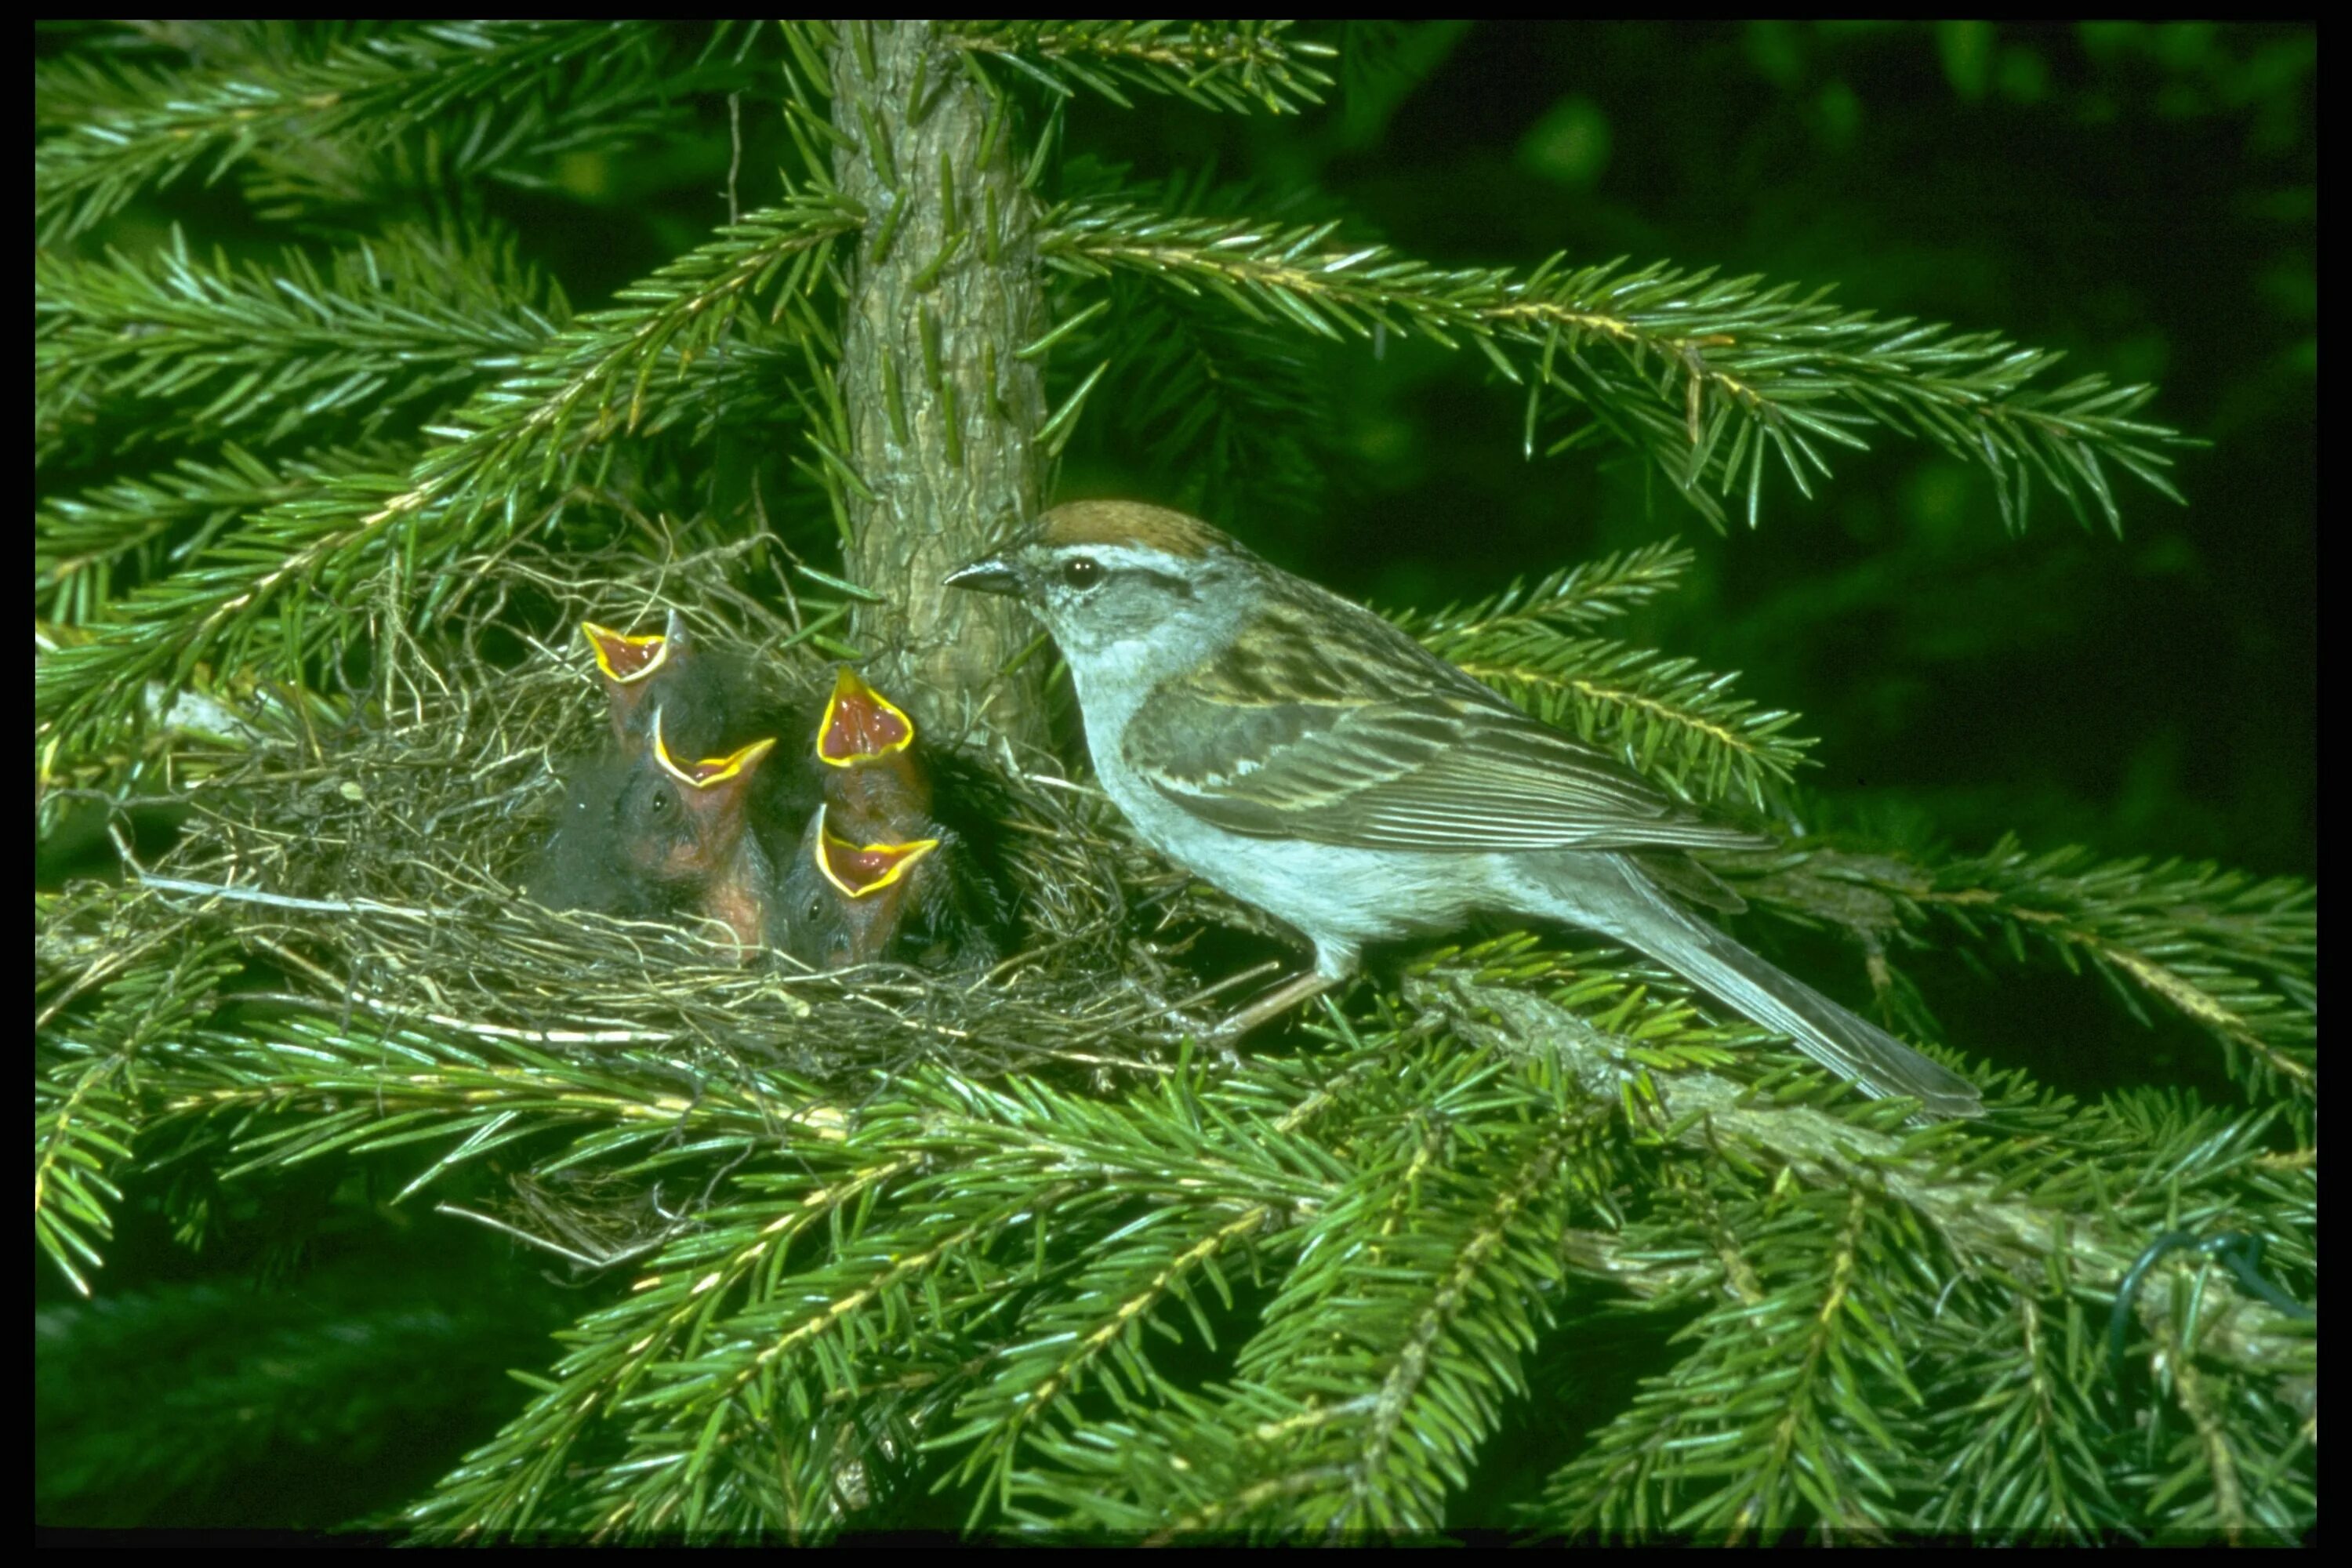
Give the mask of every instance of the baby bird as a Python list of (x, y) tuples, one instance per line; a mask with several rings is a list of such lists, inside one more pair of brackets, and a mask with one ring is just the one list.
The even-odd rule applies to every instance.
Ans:
[(607, 698), (613, 752), (571, 764), (566, 806), (527, 887), (532, 897), (551, 906), (647, 918), (699, 913), (720, 919), (744, 942), (756, 944), (765, 930), (780, 855), (763, 826), (774, 820), (799, 823), (820, 801), (814, 763), (771, 757), (776, 736), (805, 730), (808, 715), (772, 689), (745, 659), (703, 648), (674, 610), (661, 635), (630, 635), (589, 622), (582, 625)]
[[(702, 647), (673, 611), (662, 634), (643, 636), (583, 623), (607, 700), (612, 752), (572, 764), (564, 812), (528, 885), (532, 897), (548, 905), (653, 919), (701, 914), (722, 921), (746, 948), (765, 942), (820, 969), (899, 958), (931, 967), (983, 968), (999, 957), (997, 935), (1006, 924), (1003, 900), (959, 833), (936, 821), (933, 763), (906, 712), (845, 667), (817, 714), (778, 695), (744, 659)], [(798, 755), (774, 756), (776, 735), (811, 734), (814, 742)]]
[(554, 909), (586, 909), (641, 919), (698, 913), (722, 921), (745, 948), (756, 948), (764, 940), (774, 868), (751, 826), (750, 807), (754, 782), (776, 742), (765, 738), (723, 756), (683, 762), (668, 749), (664, 711), (656, 705), (650, 717), (646, 755), (598, 758), (577, 769), (562, 817), (528, 886), (532, 898)]
[[(674, 792), (683, 832), (674, 829), (661, 845), (663, 876), (695, 886), (698, 911), (728, 926), (743, 950), (755, 950), (764, 943), (774, 868), (751, 826), (749, 807), (759, 770), (776, 744), (772, 738), (761, 739), (726, 756), (683, 763), (672, 757), (666, 744), (662, 711), (656, 707), (651, 728), (651, 756), (656, 769)], [(645, 846), (633, 846), (629, 853), (642, 855)]]
[(1001, 897), (971, 850), (971, 839), (935, 817), (934, 758), (924, 752), (909, 716), (845, 666), (820, 718), (814, 752), (824, 776), (821, 818), (809, 824), (787, 863), (787, 904), (795, 954), (813, 963), (874, 961), (895, 956), (932, 968), (985, 968), (1000, 956), (997, 935), (1004, 924)]
[[(669, 742), (677, 753), (701, 757), (729, 754), (753, 741), (803, 731), (808, 721), (805, 709), (778, 694), (750, 662), (735, 655), (706, 649), (672, 609), (662, 634), (624, 635), (588, 621), (582, 624), (607, 697), (609, 720), (615, 746), (629, 756), (644, 753), (647, 716), (656, 706), (663, 711)], [(814, 768), (776, 769), (772, 780), (797, 774), (814, 809), (816, 786)]]
[(830, 806), (822, 805), (808, 822), (780, 879), (778, 906), (782, 920), (782, 947), (814, 968), (830, 969), (879, 961), (888, 955), (899, 935), (917, 885), (911, 874), (939, 851), (940, 839), (860, 843), (841, 837), (828, 826)]
[(835, 687), (821, 715), (814, 749), (815, 761), (822, 766), (824, 796), (837, 816), (836, 827), (854, 837), (914, 827), (929, 820), (934, 794), (928, 761), (916, 751), (914, 724), (905, 713), (846, 666), (838, 668)]

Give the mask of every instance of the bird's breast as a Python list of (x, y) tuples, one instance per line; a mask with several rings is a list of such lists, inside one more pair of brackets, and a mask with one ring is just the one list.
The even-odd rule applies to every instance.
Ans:
[(1364, 849), (1237, 834), (1196, 818), (1124, 765), (1113, 747), (1097, 752), (1097, 777), (1140, 837), (1160, 854), (1223, 891), (1298, 929), (1320, 948), (1353, 949), (1368, 942), (1453, 929), (1478, 910), (1496, 907), (1499, 856)]

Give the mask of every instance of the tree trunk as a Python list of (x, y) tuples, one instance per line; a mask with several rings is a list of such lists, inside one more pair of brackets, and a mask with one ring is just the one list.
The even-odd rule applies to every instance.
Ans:
[(940, 579), (1038, 511), (1041, 488), (1034, 447), (1045, 411), (1040, 363), (1013, 358), (1043, 324), (1034, 205), (1023, 184), (1006, 112), (967, 76), (929, 22), (845, 22), (832, 58), (836, 180), (868, 213), (845, 313), (840, 385), (853, 442), (847, 456), (872, 499), (850, 491), (849, 575), (887, 598), (859, 608), (856, 631), (874, 654), (873, 679), (937, 732), (952, 737), (971, 724), (1028, 742), (1044, 739), (1038, 677), (1032, 668), (1008, 679), (998, 672), (1037, 633), (1034, 621), (1000, 599), (942, 588)]

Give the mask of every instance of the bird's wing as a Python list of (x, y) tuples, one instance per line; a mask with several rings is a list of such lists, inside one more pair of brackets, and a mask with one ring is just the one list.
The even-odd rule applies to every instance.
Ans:
[(1591, 747), (1534, 721), (1379, 622), (1377, 633), (1357, 622), (1319, 641), (1281, 638), (1281, 670), (1241, 669), (1233, 648), (1154, 691), (1131, 718), (1121, 745), (1124, 763), (1171, 802), (1214, 826), (1248, 837), (1295, 838), (1337, 846), (1443, 851), (1754, 847), (1765, 840), (1692, 816), (1632, 772)]

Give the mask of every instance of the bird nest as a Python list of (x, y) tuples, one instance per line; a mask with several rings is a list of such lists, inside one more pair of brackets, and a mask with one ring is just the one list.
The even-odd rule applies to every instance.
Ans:
[(1102, 801), (1043, 754), (961, 752), (966, 772), (985, 778), (1020, 930), (1013, 954), (984, 973), (940, 974), (888, 963), (817, 973), (774, 952), (744, 962), (724, 931), (551, 911), (529, 900), (520, 885), (565, 794), (564, 770), (603, 741), (604, 705), (576, 628), (582, 620), (654, 625), (673, 606), (710, 647), (733, 647), (813, 690), (832, 675), (787, 587), (780, 612), (742, 588), (743, 550), (655, 563), (620, 555), (583, 562), (517, 555), (478, 563), (429, 647), (403, 637), (378, 647), (375, 684), (345, 706), (184, 699), (167, 718), (170, 772), (186, 815), (173, 844), (123, 884), (70, 889), (52, 905), (36, 960), (42, 989), (69, 994), (93, 954), (209, 951), (234, 954), (221, 1002), (328, 1019), (341, 1038), (415, 1035), (482, 1047), (689, 1058), (705, 1079), (738, 1064), (772, 1069), (849, 1103), (918, 1061), (981, 1076), (1058, 1063), (1096, 1076), (1157, 1069), (1181, 1035), (1202, 1026), (1200, 982), (1171, 962), (1198, 913), (1178, 914), (1184, 879), (1139, 852)]

